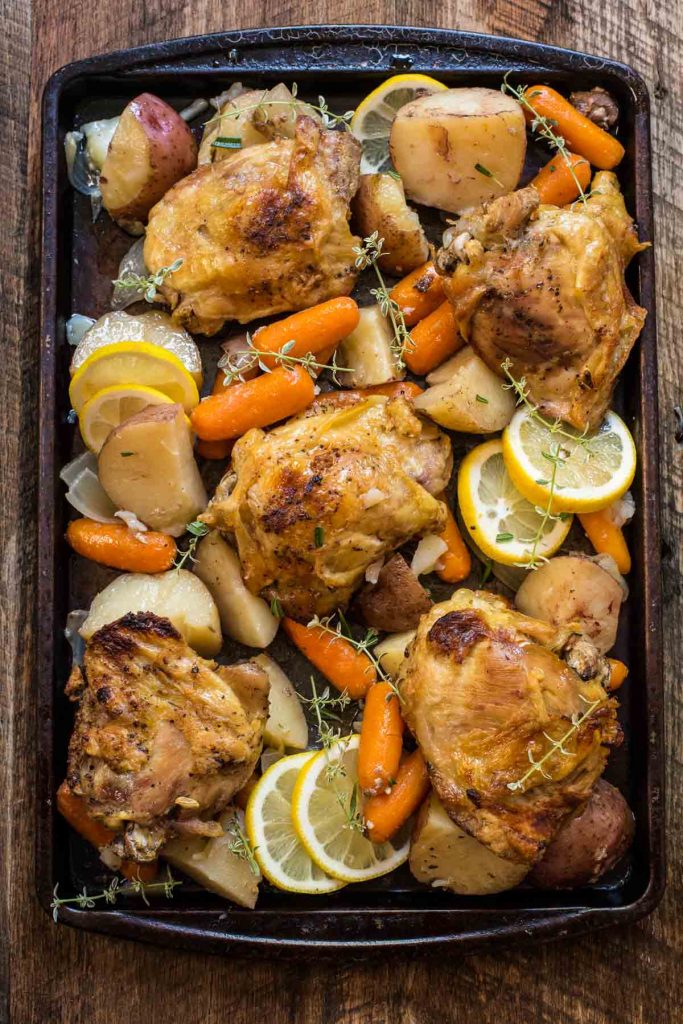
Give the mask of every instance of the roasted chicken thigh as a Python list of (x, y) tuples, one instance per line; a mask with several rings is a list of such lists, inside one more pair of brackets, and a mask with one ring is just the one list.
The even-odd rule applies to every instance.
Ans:
[(255, 428), (238, 441), (232, 453), (232, 471), (223, 479), (201, 520), (236, 539), (247, 586), (252, 592), (278, 598), (287, 615), (306, 621), (346, 606), (355, 588), (362, 583), (366, 569), (413, 537), (444, 530), (446, 518), (445, 506), (433, 496), (442, 492), (448, 481), (452, 464), (450, 440), (434, 426), (416, 417), (406, 400), (375, 397), (349, 408), (295, 419), (267, 433)]
[(536, 861), (570, 814), (587, 800), (604, 768), (610, 748), (621, 743), (621, 733), (616, 717), (616, 701), (606, 694), (609, 666), (588, 640), (580, 636), (572, 625), (561, 628), (525, 616), (511, 609), (505, 599), (489, 593), (459, 589), (449, 601), (437, 605), (423, 617), (398, 678), (404, 716), (427, 760), (433, 785), (452, 820), (501, 857), (530, 864)]
[(525, 381), (531, 399), (546, 416), (561, 418), (581, 430), (598, 426), (609, 405), (614, 384), (643, 326), (647, 312), (635, 303), (624, 281), (624, 271), (632, 256), (646, 246), (639, 243), (633, 222), (627, 212), (616, 176), (609, 171), (596, 174), (589, 199), (563, 208), (539, 204), (538, 194), (532, 186), (499, 198), (464, 215), (449, 232), (449, 243), (438, 253), (437, 264), (463, 336), (493, 371), (503, 376), (502, 365), (508, 359), (512, 375)]
[(353, 248), (358, 242), (349, 229), (349, 202), (358, 188), (360, 147), (350, 133), (327, 130), (307, 115), (297, 117), (294, 136), (238, 150), (219, 162), (203, 165), (171, 189), (150, 213), (144, 249), (145, 264), (154, 274), (182, 259), (182, 264), (161, 286), (160, 293), (172, 310), (173, 318), (192, 332), (214, 335), (228, 319), (244, 322), (286, 311), (303, 309), (330, 298), (351, 293), (358, 274)]
[(129, 614), (99, 630), (87, 643), (82, 670), (74, 666), (67, 688), (67, 695), (79, 704), (69, 748), (67, 781), (72, 792), (86, 800), (90, 815), (118, 833), (116, 852), (127, 858), (142, 861), (153, 859), (166, 838), (177, 833), (220, 834), (220, 826), (213, 820), (252, 773), (261, 750), (263, 729), (267, 715), (269, 683), (264, 672), (251, 662), (225, 667), (199, 657), (182, 639), (171, 623), (150, 613)]

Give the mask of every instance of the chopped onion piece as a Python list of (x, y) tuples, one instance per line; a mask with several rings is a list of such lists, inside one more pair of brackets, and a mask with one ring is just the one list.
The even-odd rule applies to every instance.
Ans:
[(370, 508), (385, 500), (387, 496), (386, 493), (379, 489), (372, 487), (360, 497), (362, 506), (366, 509)]
[(384, 556), (381, 557), (367, 567), (365, 574), (365, 580), (373, 585), (377, 583), (378, 581), (381, 570), (384, 564)]
[(117, 509), (102, 487), (97, 474), (86, 467), (72, 482), (67, 492), (66, 497), (70, 504), (84, 516), (101, 523), (115, 524), (117, 520), (115, 516)]
[(410, 567), (413, 573), (418, 576), (431, 572), (435, 569), (437, 563), (443, 554), (447, 551), (448, 547), (446, 543), (438, 536), (434, 534), (429, 534), (421, 539), (414, 554)]
[(116, 872), (120, 869), (122, 862), (121, 857), (115, 853), (111, 846), (106, 846), (100, 849), (99, 854), (100, 859), (111, 871)]
[(86, 467), (96, 473), (97, 471), (97, 458), (92, 452), (86, 451), (75, 458), (65, 466), (60, 473), (60, 479), (70, 487), (74, 481)]
[(630, 491), (627, 491), (607, 509), (613, 524), (618, 527), (624, 526), (633, 518), (636, 508), (634, 499)]
[(77, 313), (72, 315), (66, 323), (66, 336), (68, 344), (72, 346), (77, 346), (87, 331), (93, 326), (96, 321), (92, 318)]
[(179, 112), (179, 116), (186, 122), (192, 121), (197, 116), (207, 110), (209, 102), (203, 98), (197, 98), (185, 108)]
[[(114, 513), (115, 517), (121, 519), (133, 533), (143, 533), (148, 531), (147, 525), (137, 518), (137, 517), (133, 512), (125, 510), (119, 510)], [(139, 539), (144, 540), (144, 538)]]
[(628, 599), (629, 593), (628, 583), (622, 575), (619, 570), (616, 562), (612, 556), (606, 553), (601, 553), (592, 556), (588, 556), (588, 558), (609, 574), (621, 587), (624, 593), (624, 601)]

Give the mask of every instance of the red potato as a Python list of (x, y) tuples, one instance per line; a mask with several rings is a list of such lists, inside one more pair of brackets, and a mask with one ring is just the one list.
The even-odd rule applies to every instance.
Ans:
[(356, 599), (356, 607), (367, 626), (391, 633), (403, 632), (417, 628), (422, 615), (431, 609), (432, 601), (404, 559), (400, 554), (396, 554), (381, 568), (376, 584), (367, 583), (360, 591)]
[(191, 131), (180, 115), (161, 99), (149, 93), (144, 93), (131, 100), (122, 113), (105, 158), (100, 177), (100, 187), (104, 206), (114, 220), (131, 233), (141, 234), (149, 211), (177, 181), (189, 174), (197, 165), (197, 146)]

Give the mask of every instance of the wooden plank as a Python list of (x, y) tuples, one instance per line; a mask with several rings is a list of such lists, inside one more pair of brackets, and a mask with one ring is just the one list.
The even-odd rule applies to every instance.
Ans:
[[(683, 460), (673, 440), (673, 405), (681, 401), (683, 350), (679, 344), (682, 284), (675, 254), (683, 234), (683, 184), (680, 177), (683, 114), (676, 100), (683, 64), (681, 0), (649, 5), (626, 0), (600, 6), (583, 1), (500, 0), (496, 2), (354, 0), (283, 4), (270, 0), (250, 8), (232, 1), (122, 0), (104, 16), (99, 8), (48, 0), (35, 4), (32, 24), (29, 0), (4, 0), (0, 105), (3, 122), (1, 276), (3, 349), (2, 404), (6, 420), (0, 490), (5, 515), (0, 600), (0, 641), (7, 670), (0, 700), (0, 734), (6, 754), (0, 764), (0, 781), (4, 798), (0, 930), (12, 948), (9, 1013), (0, 1001), (0, 1017), (21, 1024), (112, 1024), (122, 1017), (213, 1024), (229, 1017), (232, 1024), (260, 1021), (368, 1024), (478, 1021), (508, 1024), (647, 1024), (677, 1020), (683, 1000), (680, 905), (683, 886), (683, 755), (681, 699), (674, 682), (681, 677), (683, 641)], [(667, 713), (670, 886), (660, 911), (639, 925), (554, 945), (458, 961), (401, 961), (397, 956), (377, 965), (316, 965), (313, 957), (298, 964), (241, 963), (157, 950), (53, 927), (32, 897), (33, 719), (30, 690), (35, 489), (36, 358), (35, 254), (37, 245), (39, 97), (44, 80), (60, 64), (95, 52), (204, 31), (324, 20), (436, 25), (517, 35), (613, 56), (637, 67), (646, 78), (654, 99), (654, 164), (658, 228), (657, 238), (664, 559), (667, 642)], [(26, 137), (29, 98), (25, 70), (32, 60), (31, 123)], [(6, 993), (7, 950), (0, 960), (0, 983)]]

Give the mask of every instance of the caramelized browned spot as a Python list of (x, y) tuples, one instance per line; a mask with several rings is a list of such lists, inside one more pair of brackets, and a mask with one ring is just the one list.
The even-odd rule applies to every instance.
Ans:
[(452, 656), (457, 663), (461, 663), (467, 655), (470, 649), (481, 640), (491, 635), (484, 621), (477, 612), (470, 610), (448, 612), (431, 627), (428, 636), (429, 641), (446, 653)]

